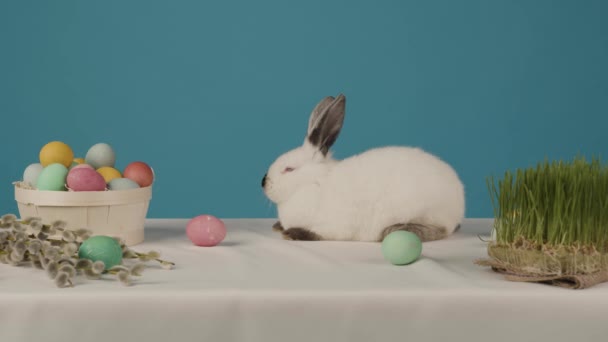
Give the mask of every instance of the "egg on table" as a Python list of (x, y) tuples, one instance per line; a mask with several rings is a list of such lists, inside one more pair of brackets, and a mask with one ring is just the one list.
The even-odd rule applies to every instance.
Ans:
[(417, 260), (421, 256), (422, 248), (422, 243), (419, 237), (414, 233), (407, 231), (395, 231), (386, 236), (383, 240), (381, 247), (384, 258), (395, 265), (404, 265), (409, 264)]
[(92, 260), (92, 262), (101, 261), (103, 262), (106, 270), (122, 263), (123, 252), (119, 243), (112, 237), (101, 235), (97, 235), (89, 238), (84, 241), (79, 248), (78, 253), (79, 258)]
[(193, 218), (186, 224), (186, 234), (193, 244), (204, 247), (212, 247), (217, 245), (223, 241), (226, 236), (226, 228), (224, 222), (215, 216), (206, 214), (204, 215), (200, 215)]

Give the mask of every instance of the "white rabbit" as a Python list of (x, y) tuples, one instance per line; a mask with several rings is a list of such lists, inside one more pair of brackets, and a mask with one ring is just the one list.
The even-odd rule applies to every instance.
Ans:
[(330, 96), (320, 101), (310, 115), (308, 132), (303, 145), (280, 156), (270, 167), (262, 180), (262, 186), (267, 197), (277, 205), (279, 221), (272, 228), (283, 233), (284, 239), (297, 240), (335, 240), (382, 241), (386, 235), (397, 230), (411, 231), (419, 236), (422, 241), (431, 241), (445, 238), (459, 228), (465, 212), (464, 187), (454, 169), (437, 157), (418, 148), (392, 146), (373, 149), (340, 161), (333, 159), (329, 150), (336, 140), (342, 127), (345, 113), (345, 97), (341, 94), (335, 98)]

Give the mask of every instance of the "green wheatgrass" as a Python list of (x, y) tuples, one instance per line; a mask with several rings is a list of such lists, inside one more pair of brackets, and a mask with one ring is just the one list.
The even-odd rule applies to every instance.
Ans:
[(495, 220), (496, 240), (498, 244), (510, 245), (521, 239), (540, 246), (555, 246), (592, 247), (600, 253), (605, 253), (608, 249), (608, 168), (595, 158), (588, 162), (584, 157), (578, 156), (571, 161), (544, 161), (533, 167), (506, 172), (500, 180), (492, 176), (487, 179), (487, 184), (491, 197)]

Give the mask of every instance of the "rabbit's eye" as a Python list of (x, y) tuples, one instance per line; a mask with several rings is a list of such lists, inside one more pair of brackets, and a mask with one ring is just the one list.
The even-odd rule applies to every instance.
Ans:
[(294, 171), (294, 168), (290, 167), (286, 167), (283, 172), (285, 173)]

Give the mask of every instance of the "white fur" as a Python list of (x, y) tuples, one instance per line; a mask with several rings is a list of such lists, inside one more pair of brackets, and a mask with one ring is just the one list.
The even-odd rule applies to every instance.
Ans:
[[(379, 241), (384, 229), (394, 224), (417, 223), (444, 227), (450, 235), (464, 218), (465, 208), (464, 187), (454, 169), (443, 161), (419, 148), (393, 146), (376, 148), (340, 161), (334, 160), (329, 153), (326, 157), (306, 140), (303, 145), (279, 157), (268, 169), (265, 193), (277, 206), (279, 220), (285, 229), (294, 227), (305, 228), (318, 234), (325, 240)], [(282, 172), (287, 166), (295, 168), (294, 172)]]

